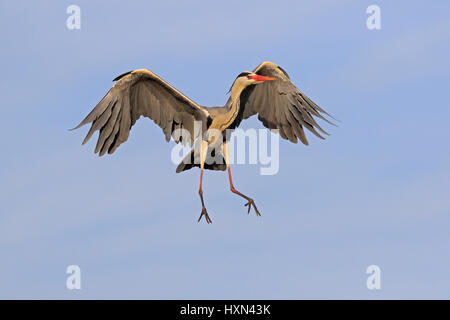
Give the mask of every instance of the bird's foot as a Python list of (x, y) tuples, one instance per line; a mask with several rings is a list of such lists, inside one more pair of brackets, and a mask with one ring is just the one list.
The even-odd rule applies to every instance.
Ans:
[(201, 219), (204, 215), (205, 217), (205, 219), (208, 224), (212, 223), (212, 221), (209, 216), (205, 207), (203, 207), (202, 210), (200, 217), (199, 216), (198, 221), (199, 223)]
[(248, 206), (248, 213), (249, 215), (252, 205), (254, 209), (257, 216), (261, 216), (261, 215), (258, 210), (255, 204), (253, 199), (249, 198), (247, 200), (249, 201), (243, 206)]

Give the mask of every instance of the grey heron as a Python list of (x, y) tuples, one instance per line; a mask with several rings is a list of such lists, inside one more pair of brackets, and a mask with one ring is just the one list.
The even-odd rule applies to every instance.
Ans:
[[(201, 150), (195, 153), (195, 148), (177, 167), (176, 172), (181, 172), (198, 166), (200, 170), (199, 194), (202, 206), (202, 210), (198, 222), (204, 216), (207, 223), (212, 223), (205, 206), (202, 185), (204, 169), (228, 171), (230, 190), (247, 200), (248, 214), (253, 206), (256, 215), (260, 215), (253, 199), (235, 189), (231, 175), (228, 146), (229, 134), (224, 134), (223, 141), (214, 141), (214, 135), (207, 134), (213, 130), (223, 132), (237, 128), (243, 120), (255, 115), (268, 129), (277, 129), (281, 137), (295, 143), (299, 140), (304, 144), (309, 145), (304, 130), (305, 128), (319, 138), (324, 139), (321, 134), (328, 135), (316, 121), (315, 117), (332, 124), (325, 116), (332, 117), (297, 88), (291, 81), (286, 71), (276, 64), (268, 61), (262, 63), (252, 71), (241, 72), (236, 78), (230, 90), (230, 96), (224, 107), (207, 107), (199, 105), (148, 69), (140, 69), (128, 72), (117, 77), (113, 86), (96, 106), (75, 129), (92, 122), (92, 124), (83, 144), (89, 140), (95, 131), (100, 131), (94, 153), (101, 155), (114, 153), (118, 146), (127, 140), (132, 127), (141, 116), (150, 118), (162, 129), (167, 141), (173, 138), (175, 142), (193, 146), (195, 141)], [(205, 163), (209, 147), (214, 143), (220, 143), (220, 154), (216, 154), (220, 160), (212, 163)], [(178, 128), (187, 130), (189, 137), (174, 134)], [(200, 130), (195, 130), (195, 122), (200, 123)], [(195, 161), (196, 155), (200, 157), (200, 161)]]

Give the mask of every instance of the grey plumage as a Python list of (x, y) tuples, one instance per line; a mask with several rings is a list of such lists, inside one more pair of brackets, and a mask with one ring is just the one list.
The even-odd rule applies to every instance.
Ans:
[[(176, 142), (195, 147), (176, 168), (177, 173), (199, 166), (201, 170), (200, 175), (199, 193), (202, 209), (198, 222), (204, 216), (207, 223), (212, 222), (206, 209), (203, 195), (202, 182), (204, 169), (229, 171), (230, 191), (247, 200), (248, 212), (253, 208), (257, 216), (261, 215), (253, 199), (236, 190), (232, 181), (228, 145), (230, 134), (229, 129), (233, 130), (240, 125), (241, 121), (255, 115), (268, 129), (278, 129), (281, 137), (295, 143), (299, 140), (304, 144), (308, 144), (304, 128), (323, 140), (328, 133), (320, 127), (315, 118), (321, 119), (332, 124), (324, 115), (331, 116), (295, 87), (288, 75), (282, 68), (271, 62), (263, 62), (252, 72), (241, 72), (233, 83), (229, 101), (222, 107), (204, 107), (197, 104), (148, 69), (140, 69), (125, 73), (114, 79), (116, 83), (96, 106), (75, 129), (91, 122), (91, 126), (82, 144), (89, 140), (95, 131), (100, 131), (94, 152), (102, 156), (106, 153), (112, 154), (128, 138), (131, 128), (141, 116), (149, 117), (161, 128), (168, 142), (172, 137)], [(215, 133), (222, 133), (222, 137), (217, 137)], [(187, 130), (189, 137), (184, 134)], [(182, 133), (178, 129), (185, 129)]]
[(187, 129), (191, 136), (187, 142), (177, 138), (177, 141), (191, 146), (194, 140), (198, 136), (198, 132), (194, 132), (194, 119), (205, 124), (203, 130), (206, 130), (206, 120), (208, 113), (205, 109), (188, 98), (147, 69), (139, 69), (121, 76), (115, 84), (98, 104), (74, 130), (86, 124), (93, 123), (83, 143), (84, 144), (90, 139), (96, 130), (100, 131), (95, 151), (101, 156), (107, 152), (111, 155), (119, 145), (127, 140), (131, 128), (141, 116), (148, 117), (161, 127), (167, 141), (169, 141), (174, 131), (178, 128)]
[(324, 139), (324, 137), (318, 133), (316, 129), (326, 135), (328, 135), (313, 118), (313, 115), (331, 124), (335, 125), (325, 118), (321, 113), (331, 117), (328, 113), (318, 106), (298, 89), (291, 81), (287, 73), (280, 67), (271, 62), (262, 62), (253, 72), (260, 75), (274, 77), (279, 80), (273, 81), (268, 81), (256, 86), (250, 86), (246, 88), (241, 96), (241, 104), (243, 108), (242, 120), (257, 114), (260, 121), (269, 129), (278, 129), (281, 137), (295, 143), (299, 140), (306, 145), (309, 144), (304, 132), (303, 127), (307, 129), (319, 138)]
[[(99, 135), (94, 152), (102, 156), (107, 153), (111, 154), (127, 139), (131, 128), (141, 116), (149, 117), (161, 128), (167, 142), (173, 137), (176, 143), (192, 146), (199, 135), (199, 129), (205, 132), (214, 119), (218, 119), (230, 110), (232, 103), (231, 97), (223, 107), (203, 107), (194, 102), (151, 71), (146, 69), (139, 69), (118, 76), (114, 85), (97, 105), (75, 129), (79, 128), (85, 124), (92, 123), (91, 128), (83, 141), (84, 145), (92, 136), (95, 131), (99, 130)], [(277, 80), (246, 86), (239, 95), (239, 112), (228, 128), (233, 129), (239, 126), (241, 121), (255, 115), (268, 129), (278, 129), (281, 137), (295, 143), (299, 140), (304, 144), (309, 145), (304, 130), (305, 128), (321, 139), (328, 134), (317, 122), (314, 117), (321, 119), (333, 125), (324, 115), (332, 117), (300, 91), (291, 81), (287, 73), (279, 66), (271, 62), (263, 62), (253, 70), (253, 74), (272, 77)], [(190, 140), (173, 134), (176, 129), (186, 129), (190, 135)], [(179, 165), (177, 172), (189, 169), (196, 165)], [(224, 170), (224, 167), (207, 165), (206, 169)], [(201, 123), (201, 128), (194, 129), (194, 121)], [(243, 72), (236, 79), (252, 73)]]

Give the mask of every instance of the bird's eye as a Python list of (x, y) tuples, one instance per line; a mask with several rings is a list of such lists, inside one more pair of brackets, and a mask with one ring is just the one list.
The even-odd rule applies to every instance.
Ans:
[(247, 79), (252, 79), (252, 76), (251, 75), (247, 75)]

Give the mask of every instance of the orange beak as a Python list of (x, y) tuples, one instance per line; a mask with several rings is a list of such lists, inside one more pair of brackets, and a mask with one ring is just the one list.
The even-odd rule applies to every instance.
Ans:
[(276, 78), (270, 77), (259, 75), (255, 75), (251, 77), (253, 78), (252, 79), (256, 81), (267, 81), (276, 80)]

